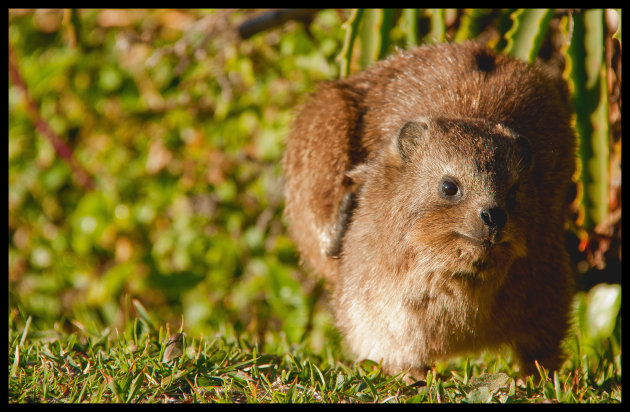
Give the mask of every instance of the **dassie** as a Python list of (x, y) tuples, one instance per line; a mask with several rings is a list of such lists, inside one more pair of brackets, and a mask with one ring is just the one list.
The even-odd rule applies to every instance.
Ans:
[(512, 347), (524, 374), (534, 373), (536, 360), (548, 369), (557, 369), (562, 361), (560, 343), (567, 331), (573, 282), (568, 253), (565, 248), (564, 225), (569, 203), (568, 193), (575, 166), (576, 137), (572, 129), (566, 88), (560, 78), (541, 64), (530, 65), (470, 42), (424, 46), (394, 55), (353, 76), (322, 84), (299, 110), (288, 138), (283, 163), (285, 178), (285, 216), (289, 224), (289, 232), (306, 264), (326, 278), (332, 288), (332, 304), (338, 327), (356, 358), (380, 361), (387, 373), (408, 372), (407, 377), (422, 378), (427, 367), (436, 360), (505, 345)]

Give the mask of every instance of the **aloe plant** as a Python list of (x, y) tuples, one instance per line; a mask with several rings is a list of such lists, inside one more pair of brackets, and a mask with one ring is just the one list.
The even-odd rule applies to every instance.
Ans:
[(507, 42), (505, 52), (513, 56), (529, 62), (533, 62), (537, 56), (542, 42), (547, 31), (548, 25), (553, 13), (553, 9), (518, 9), (510, 15), (513, 21), (512, 27), (505, 35)]
[(345, 36), (343, 47), (341, 52), (338, 57), (341, 66), (340, 71), (341, 78), (349, 75), (352, 56), (353, 48), (358, 32), (358, 28), (363, 16), (363, 9), (355, 9), (344, 24)]
[(458, 42), (475, 38), (480, 34), (483, 28), (482, 19), (488, 15), (491, 11), (491, 9), (465, 9), (461, 18), (460, 26), (455, 35), (454, 40)]
[(579, 137), (579, 155), (581, 163), (580, 179), (583, 187), (582, 202), (584, 209), (583, 227), (590, 229), (605, 220), (608, 210), (608, 156), (609, 138), (608, 115), (608, 100), (606, 74), (606, 67), (604, 63), (604, 12), (600, 9), (575, 14), (573, 18), (573, 33), (570, 46), (567, 51), (568, 79), (572, 89), (572, 101), (576, 114), (576, 127)]
[(430, 11), (431, 32), (430, 30), (429, 36), (432, 41), (442, 42), (445, 40), (446, 30), (446, 17), (444, 9), (434, 9)]

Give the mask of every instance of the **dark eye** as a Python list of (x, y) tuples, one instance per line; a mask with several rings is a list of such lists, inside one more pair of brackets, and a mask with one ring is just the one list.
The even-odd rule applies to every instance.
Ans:
[(444, 195), (448, 196), (449, 197), (454, 196), (458, 193), (459, 189), (456, 183), (453, 182), (448, 180), (444, 180), (442, 183), (441, 189)]
[(518, 185), (514, 184), (509, 190), (506, 196), (506, 200), (508, 207), (513, 207), (515, 204), (516, 200), (516, 196), (518, 188)]

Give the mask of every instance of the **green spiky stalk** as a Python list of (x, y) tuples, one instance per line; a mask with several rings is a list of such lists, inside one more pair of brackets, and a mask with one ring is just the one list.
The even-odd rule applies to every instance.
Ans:
[(518, 9), (510, 15), (514, 23), (511, 28), (505, 35), (507, 42), (505, 52), (516, 57), (528, 62), (533, 62), (537, 56), (542, 42), (548, 27), (549, 22), (553, 14), (553, 9)]
[(431, 30), (429, 34), (431, 41), (439, 42), (443, 42), (445, 40), (446, 28), (445, 9), (430, 9), (431, 21)]
[(478, 36), (481, 32), (483, 28), (483, 24), (480, 23), (482, 19), (492, 11), (489, 9), (465, 9), (461, 20), (460, 27), (456, 33), (454, 38), (455, 42), (463, 42), (461, 41), (472, 39)]
[(579, 155), (581, 162), (581, 180), (583, 187), (582, 203), (584, 210), (584, 219), (583, 226), (587, 229), (591, 229), (606, 218), (608, 211), (608, 159), (609, 137), (606, 67), (604, 60), (604, 10), (598, 9), (576, 14), (574, 18), (573, 35), (567, 56), (567, 62), (569, 66), (569, 82), (573, 89), (573, 102), (576, 113), (576, 127), (579, 137)]
[(379, 58), (382, 40), (381, 35), (381, 28), (383, 21), (383, 11), (380, 9), (366, 9), (364, 12), (364, 16), (362, 24), (359, 29), (360, 47), (360, 54), (359, 61), (361, 69), (365, 69)]
[(418, 14), (418, 9), (404, 9), (402, 12), (405, 28), (405, 39), (406, 47), (410, 48), (418, 44), (417, 30)]
[(364, 9), (355, 9), (352, 13), (349, 19), (345, 22), (343, 26), (345, 30), (345, 37), (342, 50), (337, 58), (341, 62), (340, 75), (341, 78), (346, 77), (349, 75), (351, 61), (354, 44), (358, 33), (358, 29), (363, 17)]

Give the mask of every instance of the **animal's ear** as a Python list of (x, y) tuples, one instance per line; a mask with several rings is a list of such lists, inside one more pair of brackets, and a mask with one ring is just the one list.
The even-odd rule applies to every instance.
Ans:
[(409, 121), (404, 124), (400, 130), (397, 139), (397, 149), (403, 161), (408, 161), (415, 151), (418, 144), (425, 136), (428, 130), (428, 125), (426, 121), (422, 120), (418, 121)]
[(524, 136), (517, 133), (508, 127), (500, 123), (497, 123), (496, 127), (506, 138), (511, 139), (512, 151), (515, 155), (514, 159), (517, 161), (516, 168), (522, 172), (526, 172), (531, 169), (534, 162), (534, 153), (529, 139)]
[(533, 151), (530, 143), (528, 139), (522, 136), (516, 136), (514, 143), (517, 148), (517, 152), (519, 156), (519, 166), (522, 171), (528, 171), (531, 167), (533, 163)]

